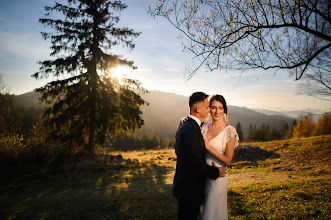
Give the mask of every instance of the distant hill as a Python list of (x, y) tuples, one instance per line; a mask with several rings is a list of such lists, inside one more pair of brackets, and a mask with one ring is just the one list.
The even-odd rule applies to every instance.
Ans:
[(303, 115), (312, 114), (313, 116), (314, 121), (317, 122), (322, 116), (325, 112), (321, 111), (322, 110), (317, 110), (309, 109), (298, 111), (285, 111), (279, 112), (267, 110), (261, 109), (253, 109), (254, 111), (262, 113), (269, 115), (281, 115), (294, 118), (298, 118)]
[(281, 112), (268, 110), (262, 109), (251, 109), (257, 112), (265, 114), (270, 116), (273, 115), (280, 115), (292, 118), (296, 118), (299, 117), (299, 113), (298, 111), (298, 115), (293, 113), (291, 114), (289, 111), (285, 112)]
[(39, 99), (40, 95), (36, 92), (29, 92), (18, 96), (14, 95), (12, 97), (15, 104), (19, 106), (23, 106), (27, 108), (33, 107), (36, 108), (43, 108), (44, 104), (39, 101)]
[[(188, 101), (188, 97), (183, 96), (171, 93), (167, 93), (158, 91), (152, 91), (142, 96), (150, 105), (142, 107), (143, 117), (145, 121), (145, 125), (140, 132), (150, 133), (154, 131), (162, 138), (168, 137), (169, 138), (173, 138), (181, 118), (189, 114)], [(295, 119), (294, 118), (281, 115), (269, 115), (252, 110), (244, 107), (232, 106), (228, 106), (228, 114), (231, 125), (236, 126), (239, 120), (243, 129), (244, 135), (246, 135), (250, 124), (255, 124), (260, 127), (262, 124), (269, 125), (270, 127), (279, 126), (282, 122), (286, 122), (290, 127)], [(19, 106), (41, 108), (44, 106), (38, 100), (39, 95), (35, 92), (30, 92), (17, 96), (13, 96), (14, 103)]]
[[(178, 126), (180, 118), (181, 118), (189, 114), (188, 101), (188, 97), (183, 96), (170, 93), (166, 93), (157, 91), (150, 91), (148, 94), (144, 95), (144, 99), (150, 103), (150, 105), (142, 107), (143, 115), (145, 122), (145, 128), (148, 132), (152, 130), (156, 131), (161, 137), (173, 137)], [(265, 124), (271, 127), (280, 125), (283, 121), (288, 123), (290, 127), (295, 119), (293, 118), (281, 115), (273, 115), (269, 116), (244, 107), (228, 106), (228, 114), (230, 122), (235, 127), (239, 120), (242, 126), (244, 134), (247, 134), (250, 124), (255, 124), (258, 126)]]

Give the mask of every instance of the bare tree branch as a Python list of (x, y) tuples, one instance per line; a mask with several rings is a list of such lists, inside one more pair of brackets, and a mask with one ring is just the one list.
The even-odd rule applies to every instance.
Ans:
[[(153, 16), (160, 16), (165, 18), (183, 34), (183, 48), (193, 53), (200, 63), (188, 72), (190, 80), (198, 70), (204, 64), (212, 71), (216, 69), (229, 69), (242, 70), (258, 68), (263, 69), (282, 69), (295, 70), (296, 74), (295, 80), (306, 79), (317, 84), (326, 90), (330, 90), (330, 75), (323, 71), (328, 62), (319, 62), (331, 53), (331, 18), (330, 13), (331, 1), (327, 0), (264, 0), (219, 0), (215, 1), (203, 0), (163, 0), (156, 1), (154, 7), (150, 8), (149, 13)], [(305, 75), (313, 75), (312, 71), (321, 71), (322, 76), (318, 81)]]

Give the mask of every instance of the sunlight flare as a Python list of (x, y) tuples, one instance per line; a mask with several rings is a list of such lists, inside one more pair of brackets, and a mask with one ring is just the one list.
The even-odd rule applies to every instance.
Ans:
[(119, 83), (123, 83), (123, 79), (127, 78), (128, 72), (129, 72), (129, 68), (122, 66), (117, 66), (117, 67), (110, 69), (110, 74), (112, 78), (116, 78), (119, 82)]

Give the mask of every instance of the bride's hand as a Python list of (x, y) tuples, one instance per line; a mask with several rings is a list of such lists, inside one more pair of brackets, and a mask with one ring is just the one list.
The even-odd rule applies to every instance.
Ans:
[(205, 148), (208, 149), (207, 147), (208, 143), (208, 141), (206, 135), (201, 131), (205, 144)]
[(180, 119), (180, 127), (182, 125), (188, 120), (189, 116), (186, 116)]
[(206, 142), (206, 138), (207, 139), (205, 134), (204, 134), (202, 130), (201, 133), (205, 142)]

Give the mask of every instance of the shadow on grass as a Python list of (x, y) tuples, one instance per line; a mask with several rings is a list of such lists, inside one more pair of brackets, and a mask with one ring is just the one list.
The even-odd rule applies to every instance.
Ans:
[(82, 168), (78, 171), (74, 171), (48, 174), (38, 179), (30, 179), (23, 182), (7, 186), (7, 191), (0, 194), (0, 218), (3, 219), (176, 219), (177, 211), (177, 204), (171, 193), (172, 184), (165, 184), (165, 175), (169, 173), (169, 168), (164, 166), (159, 166), (150, 161), (143, 163), (139, 163), (135, 160), (125, 160), (120, 164), (99, 164), (89, 167)]
[[(229, 190), (228, 193), (228, 199), (227, 197), (228, 203), (228, 209), (229, 217), (243, 216), (244, 215), (248, 214), (247, 211), (247, 207), (246, 203), (243, 199), (243, 195), (232, 190)], [(246, 207), (246, 211), (245, 209)]]

